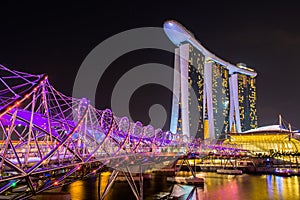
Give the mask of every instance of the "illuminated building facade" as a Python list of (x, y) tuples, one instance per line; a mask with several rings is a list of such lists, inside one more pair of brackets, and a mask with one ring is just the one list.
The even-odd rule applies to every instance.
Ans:
[(164, 25), (164, 29), (166, 34), (173, 43), (179, 47), (175, 49), (174, 76), (173, 99), (171, 123), (170, 128), (171, 132), (181, 133), (190, 136), (205, 139), (209, 138), (214, 139), (225, 138), (225, 135), (233, 129), (239, 132), (245, 131), (250, 129), (257, 128), (256, 103), (256, 93), (255, 80), (256, 72), (243, 64), (233, 65), (217, 57), (204, 48), (194, 37), (195, 36), (178, 23), (174, 21), (167, 21)]
[[(203, 135), (204, 129), (203, 120), (204, 122), (203, 113), (203, 101), (204, 79), (204, 61), (205, 57), (199, 50), (195, 48), (189, 43), (184, 43), (178, 48), (176, 48), (175, 62), (174, 85), (173, 111), (172, 115), (176, 117), (171, 121), (173, 129), (171, 131), (179, 133), (188, 133), (192, 131), (195, 132), (193, 136), (200, 137)], [(190, 113), (199, 114), (196, 121)], [(173, 120), (176, 118), (178, 120)]]
[(276, 152), (285, 153), (299, 152), (300, 148), (300, 142), (290, 136), (294, 133), (282, 128), (278, 125), (273, 125), (271, 126), (266, 126), (251, 130), (241, 134), (237, 133), (231, 133), (229, 138), (223, 142), (223, 145), (229, 145), (256, 153), (259, 153), (263, 155), (270, 155), (276, 153)]
[(248, 130), (257, 128), (257, 124), (256, 101), (256, 93), (255, 78), (244, 74), (236, 73), (231, 75), (230, 79), (231, 93), (232, 98), (231, 105), (230, 119), (234, 123), (236, 127), (235, 127), (237, 132), (243, 132)]
[(245, 75), (240, 74), (238, 79), (239, 83), (239, 96), (240, 108), (239, 106), (240, 111), (243, 115), (240, 114), (241, 118), (241, 124), (242, 132), (248, 130), (257, 128), (257, 123), (256, 102), (256, 93), (255, 78)]
[(229, 104), (230, 100), (229, 83), (229, 72), (227, 68), (226, 70), (226, 67), (221, 65), (217, 63), (213, 63), (212, 68), (212, 101), (213, 107), (212, 105), (214, 120), (213, 118), (214, 124), (215, 137), (220, 138), (224, 137), (225, 133), (229, 132)]

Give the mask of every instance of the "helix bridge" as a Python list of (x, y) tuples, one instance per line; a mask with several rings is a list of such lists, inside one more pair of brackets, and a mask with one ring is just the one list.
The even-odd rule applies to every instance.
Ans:
[[(84, 178), (95, 175), (106, 167), (113, 169), (111, 180), (115, 179), (119, 172), (123, 172), (133, 183), (131, 173), (140, 172), (167, 161), (173, 161), (180, 156), (184, 155), (193, 148), (197, 148), (198, 143), (191, 143), (190, 139), (182, 135), (165, 132), (160, 129), (155, 129), (150, 125), (144, 125), (140, 122), (131, 122), (128, 117), (116, 117), (110, 109), (101, 110), (97, 109), (90, 104), (87, 98), (78, 99), (64, 95), (51, 86), (46, 75), (34, 75), (9, 69), (0, 64), (0, 189), (1, 197), (17, 199), (26, 199), (47, 190), (58, 188)], [(130, 184), (133, 188), (137, 186)], [(112, 187), (108, 184), (107, 188)]]

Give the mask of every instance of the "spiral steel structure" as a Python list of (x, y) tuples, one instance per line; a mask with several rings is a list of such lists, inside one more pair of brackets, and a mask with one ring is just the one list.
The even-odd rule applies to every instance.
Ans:
[(0, 64), (0, 184), (0, 195), (6, 195), (12, 198), (21, 199), (26, 198), (46, 190), (56, 188), (94, 174), (101, 170), (104, 166), (119, 170), (128, 170), (129, 166), (133, 171), (135, 166), (144, 165), (149, 167), (167, 160), (174, 159), (178, 156), (185, 154), (189, 147), (189, 139), (184, 136), (163, 131), (159, 129), (155, 130), (151, 125), (144, 126), (141, 122), (132, 122), (126, 117), (116, 117), (110, 109), (98, 110), (92, 106), (86, 98), (76, 99), (64, 95), (51, 86), (46, 75), (33, 75), (8, 69)]

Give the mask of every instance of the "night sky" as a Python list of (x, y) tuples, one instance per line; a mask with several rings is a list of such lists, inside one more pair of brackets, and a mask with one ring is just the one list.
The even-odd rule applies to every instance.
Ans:
[[(259, 126), (278, 123), (278, 113), (282, 114), (285, 121), (290, 122), (294, 128), (300, 128), (300, 83), (299, 79), (300, 67), (299, 61), (300, 39), (300, 5), (286, 1), (279, 3), (266, 1), (246, 3), (242, 1), (236, 2), (226, 1), (222, 3), (214, 1), (202, 3), (202, 1), (180, 1), (183, 3), (166, 3), (165, 1), (153, 2), (140, 1), (119, 3), (114, 2), (93, 4), (84, 2), (80, 3), (48, 4), (44, 2), (39, 4), (28, 3), (28, 1), (21, 3), (0, 1), (0, 63), (12, 69), (38, 74), (47, 73), (53, 86), (66, 95), (71, 95), (76, 73), (84, 59), (92, 49), (108, 37), (126, 30), (141, 27), (162, 27), (164, 21), (168, 19), (177, 20), (193, 33), (198, 40), (209, 50), (221, 58), (232, 63), (242, 62), (253, 68), (258, 72), (257, 81), (257, 105)], [(106, 78), (102, 79), (98, 86), (96, 106), (101, 109), (109, 107), (112, 89), (122, 75), (135, 66), (145, 63), (154, 62), (162, 63), (173, 67), (173, 54), (154, 50), (145, 51), (141, 50), (132, 52), (120, 57), (108, 69)], [(133, 119), (142, 121), (145, 125), (149, 122), (148, 109), (153, 104), (162, 104), (170, 114), (172, 93), (159, 85), (145, 85), (137, 90), (131, 97), (130, 109)], [(167, 130), (167, 125), (163, 128)]]

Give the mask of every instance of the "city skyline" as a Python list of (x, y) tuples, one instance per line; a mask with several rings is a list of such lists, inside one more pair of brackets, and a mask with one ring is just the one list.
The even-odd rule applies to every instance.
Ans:
[[(96, 5), (69, 4), (51, 5), (44, 6), (33, 4), (4, 2), (2, 6), (1, 22), (3, 30), (1, 34), (1, 47), (0, 62), (10, 68), (37, 74), (46, 73), (56, 88), (69, 95), (74, 82), (76, 72), (86, 55), (98, 44), (105, 39), (119, 32), (133, 28), (149, 26), (162, 27), (163, 22), (168, 19), (175, 19), (189, 28), (206, 47), (218, 56), (233, 63), (243, 62), (252, 67), (258, 72), (257, 83), (257, 105), (259, 125), (275, 124), (279, 113), (296, 128), (300, 129), (300, 119), (298, 115), (300, 108), (298, 101), (297, 87), (298, 69), (297, 53), (300, 46), (299, 29), (296, 25), (299, 18), (298, 8), (297, 4), (262, 3), (258, 4), (253, 3), (244, 5), (236, 3), (206, 3), (202, 5), (202, 11), (191, 7), (187, 10), (182, 11), (179, 5), (168, 6), (159, 4), (146, 6), (137, 3), (133, 5), (127, 4), (116, 7), (108, 4)], [(114, 69), (109, 69), (108, 73), (115, 73), (115, 69), (119, 70), (119, 75), (108, 83), (105, 78), (97, 96), (102, 97), (98, 107), (102, 109), (109, 106), (110, 92), (119, 77), (126, 71), (135, 65), (154, 60), (173, 66), (173, 55), (159, 52), (151, 52), (151, 56), (147, 57), (143, 52), (137, 52), (122, 57), (113, 64)], [(170, 91), (166, 93), (163, 89), (152, 86), (162, 94), (158, 99), (150, 99), (132, 111), (135, 120), (139, 120), (146, 124), (149, 120), (146, 111), (134, 111), (145, 108), (154, 103), (165, 105), (167, 110), (171, 111)], [(132, 101), (137, 102), (144, 98), (142, 94), (136, 93)], [(170, 113), (167, 114), (170, 120)]]
[(241, 2), (227, 1), (163, 2), (157, 3), (144, 1), (102, 2), (92, 3), (74, 2), (46, 3), (3, 1), (0, 5), (0, 153), (0, 198), (11, 199), (45, 198), (50, 199), (138, 199), (299, 199), (300, 193), (300, 139), (300, 127), (298, 81), (298, 54), (300, 46), (299, 3)]

